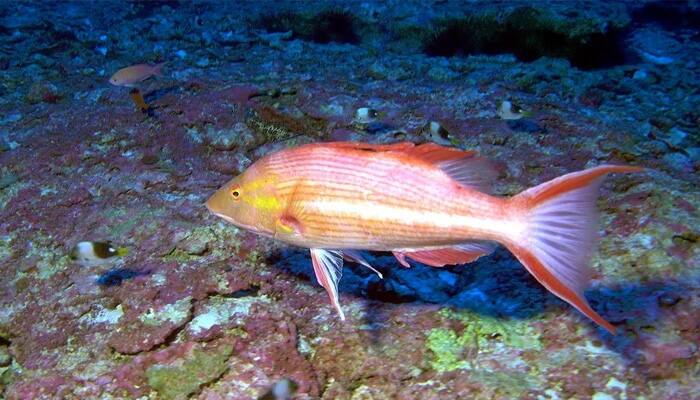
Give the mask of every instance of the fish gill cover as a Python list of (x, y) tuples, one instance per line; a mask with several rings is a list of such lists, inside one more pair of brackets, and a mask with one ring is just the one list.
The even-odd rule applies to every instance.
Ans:
[[(198, 1), (0, 2), (0, 398), (257, 398), (271, 395), (279, 382), (295, 382), (294, 399), (635, 398), (700, 398), (700, 211), (699, 12), (696, 2), (512, 1), (218, 2)], [(512, 254), (502, 247), (470, 264), (433, 268), (417, 263), (406, 269), (388, 252), (364, 252), (361, 257), (383, 276), (362, 265), (346, 262), (337, 292), (347, 320), (341, 322), (314, 274), (308, 251), (245, 231), (209, 214), (203, 203), (225, 183), (268, 154), (310, 143), (331, 141), (435, 143), (478, 152), (493, 162), (496, 173), (488, 188), (496, 196), (510, 196), (564, 174), (606, 164), (645, 166), (645, 174), (615, 175), (603, 182), (597, 202), (599, 243), (591, 261), (591, 284), (584, 293), (594, 310), (618, 329), (613, 337), (541, 286)], [(82, 265), (71, 259), (70, 252), (80, 242), (108, 242), (128, 250), (123, 257)], [(109, 82), (117, 71), (136, 66), (139, 73), (123, 86)], [(409, 190), (409, 202), (421, 203), (423, 186)], [(294, 232), (294, 219), (281, 226)], [(161, 77), (151, 69), (162, 63)]]

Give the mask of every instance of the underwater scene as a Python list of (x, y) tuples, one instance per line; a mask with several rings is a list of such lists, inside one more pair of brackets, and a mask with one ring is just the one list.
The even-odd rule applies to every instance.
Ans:
[(232, 399), (237, 400), (522, 399), (553, 400), (700, 399), (700, 3), (696, 1), (466, 1), (438, 0), (338, 1), (0, 1), (0, 399)]

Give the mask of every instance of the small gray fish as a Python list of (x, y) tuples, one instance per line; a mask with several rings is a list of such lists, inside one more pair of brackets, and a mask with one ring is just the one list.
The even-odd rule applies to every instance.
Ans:
[(507, 100), (505, 100), (498, 104), (497, 113), (500, 118), (504, 120), (515, 120), (520, 119), (524, 117), (529, 117), (533, 114), (527, 111), (524, 111), (521, 107)]
[(257, 400), (291, 400), (293, 396), (296, 392), (298, 388), (298, 386), (293, 380), (285, 378), (280, 380), (273, 384), (269, 390), (264, 394)]
[(354, 117), (355, 122), (359, 123), (364, 124), (370, 123), (374, 121), (379, 117), (379, 113), (375, 110), (370, 108), (365, 107), (361, 107), (356, 110)]

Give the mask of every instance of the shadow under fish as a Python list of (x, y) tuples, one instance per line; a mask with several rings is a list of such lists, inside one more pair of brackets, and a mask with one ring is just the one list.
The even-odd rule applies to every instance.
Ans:
[(148, 275), (150, 274), (150, 270), (143, 271), (129, 268), (113, 268), (101, 274), (98, 278), (96, 282), (98, 285), (108, 287), (116, 286), (120, 286), (123, 281), (127, 280), (132, 279), (138, 276)]

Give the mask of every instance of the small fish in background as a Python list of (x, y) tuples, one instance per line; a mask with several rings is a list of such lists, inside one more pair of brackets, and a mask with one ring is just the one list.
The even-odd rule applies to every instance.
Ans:
[(144, 113), (148, 114), (151, 110), (150, 106), (146, 103), (144, 98), (141, 92), (138, 88), (132, 88), (129, 93), (133, 101), (139, 110)]
[(153, 76), (162, 76), (161, 70), (165, 62), (154, 65), (144, 64), (139, 64), (121, 69), (114, 74), (108, 81), (113, 85), (127, 87), (133, 87), (137, 84)]
[(269, 390), (264, 394), (257, 399), (259, 400), (291, 400), (298, 388), (298, 385), (292, 380), (284, 378), (280, 380), (273, 384)]
[(446, 129), (439, 123), (435, 121), (431, 121), (426, 124), (423, 130), (431, 141), (438, 144), (447, 146), (452, 145), (450, 132)]
[(376, 121), (380, 114), (375, 110), (367, 107), (362, 107), (355, 110), (354, 121), (363, 124), (367, 124)]
[(115, 247), (110, 242), (88, 241), (83, 241), (76, 244), (70, 252), (70, 258), (75, 261), (84, 266), (92, 266), (107, 265), (128, 254), (128, 249), (124, 247)]
[(525, 117), (529, 117), (533, 114), (531, 112), (525, 111), (519, 106), (514, 104), (507, 100), (506, 100), (499, 103), (497, 109), (497, 113), (500, 118), (504, 120), (517, 120)]

